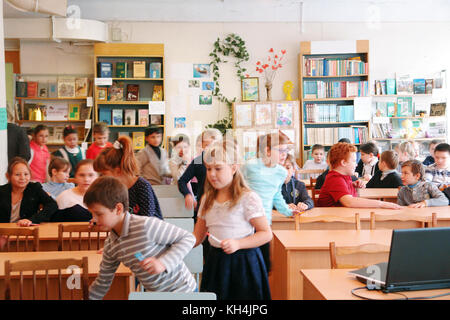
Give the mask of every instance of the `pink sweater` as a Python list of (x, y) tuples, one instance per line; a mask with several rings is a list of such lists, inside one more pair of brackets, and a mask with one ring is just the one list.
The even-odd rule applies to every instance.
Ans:
[(31, 174), (31, 180), (43, 183), (46, 181), (47, 165), (50, 158), (50, 154), (46, 145), (40, 146), (32, 140), (30, 143), (30, 148), (33, 152), (32, 162), (30, 162)]

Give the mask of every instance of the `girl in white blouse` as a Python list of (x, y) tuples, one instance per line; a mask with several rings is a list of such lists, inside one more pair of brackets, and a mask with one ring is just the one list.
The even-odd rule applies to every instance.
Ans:
[(272, 232), (267, 220), (261, 200), (257, 194), (249, 189), (239, 169), (238, 153), (237, 146), (233, 141), (224, 140), (213, 144), (206, 149), (204, 158), (207, 171), (207, 179), (205, 183), (205, 192), (201, 200), (197, 221), (194, 231), (197, 246), (202, 242), (208, 233), (211, 247), (203, 270), (202, 281), (200, 291), (215, 292), (219, 300), (240, 299), (254, 299), (265, 300), (270, 299), (270, 290), (268, 282), (266, 267), (259, 247), (272, 239)]

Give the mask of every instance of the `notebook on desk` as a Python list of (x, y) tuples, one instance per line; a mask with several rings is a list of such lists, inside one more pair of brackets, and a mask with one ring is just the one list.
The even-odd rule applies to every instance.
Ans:
[(450, 288), (450, 228), (421, 228), (419, 229), (405, 229), (393, 230), (389, 258), (388, 262), (381, 263), (357, 270), (350, 271), (349, 274), (353, 275), (360, 281), (366, 284), (369, 289), (380, 289), (384, 292), (390, 292), (435, 289)]

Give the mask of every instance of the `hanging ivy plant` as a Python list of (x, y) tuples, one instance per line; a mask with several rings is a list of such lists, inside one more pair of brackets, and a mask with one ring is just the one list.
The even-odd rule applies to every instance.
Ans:
[(212, 95), (218, 98), (218, 100), (227, 104), (228, 110), (228, 116), (212, 125), (206, 127), (219, 129), (223, 134), (228, 129), (232, 129), (232, 103), (236, 101), (236, 97), (230, 100), (221, 93), (220, 89), (219, 78), (220, 80), (219, 64), (228, 62), (223, 58), (231, 56), (236, 58), (236, 61), (234, 65), (237, 69), (236, 74), (239, 79), (239, 81), (247, 75), (245, 73), (246, 69), (241, 66), (241, 63), (249, 60), (249, 55), (244, 42), (241, 37), (235, 34), (229, 34), (222, 42), (219, 37), (214, 44), (214, 50), (208, 55), (213, 59), (210, 63), (211, 68), (215, 85)]

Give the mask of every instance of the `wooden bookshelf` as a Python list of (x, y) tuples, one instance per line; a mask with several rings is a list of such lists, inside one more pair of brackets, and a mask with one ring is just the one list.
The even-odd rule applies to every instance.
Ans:
[[(329, 85), (329, 82), (348, 82), (367, 81), (367, 88), (370, 88), (368, 68), (369, 58), (369, 40), (355, 40), (352, 49), (334, 52), (332, 46), (341, 47), (337, 42), (327, 41), (328, 49), (322, 52), (318, 48), (326, 42), (320, 42), (302, 41), (300, 44), (300, 52), (298, 58), (298, 75), (300, 108), (300, 158), (296, 160), (301, 168), (307, 159), (307, 153), (312, 147), (306, 138), (306, 133), (308, 128), (350, 128), (354, 126), (367, 128), (367, 141), (371, 139), (371, 125), (369, 120), (344, 121), (340, 122), (333, 121), (315, 122), (307, 121), (306, 112), (307, 114), (306, 104), (335, 104), (338, 106), (353, 105), (356, 96), (308, 98), (304, 96), (305, 90), (304, 81), (322, 81)], [(325, 59), (338, 60), (337, 65), (328, 64), (328, 67), (337, 67), (332, 70), (330, 68), (319, 69), (315, 69), (316, 73), (308, 74), (306, 67), (307, 59)], [(346, 63), (341, 60), (357, 60), (368, 64), (363, 66), (365, 70), (348, 68)], [(333, 145), (324, 141), (322, 144), (328, 149)], [(342, 137), (335, 137), (334, 144)], [(363, 141), (356, 141), (355, 145), (360, 145)], [(371, 90), (366, 90), (369, 97)], [(345, 94), (350, 94), (345, 90)], [(337, 113), (333, 115), (337, 117)]]

